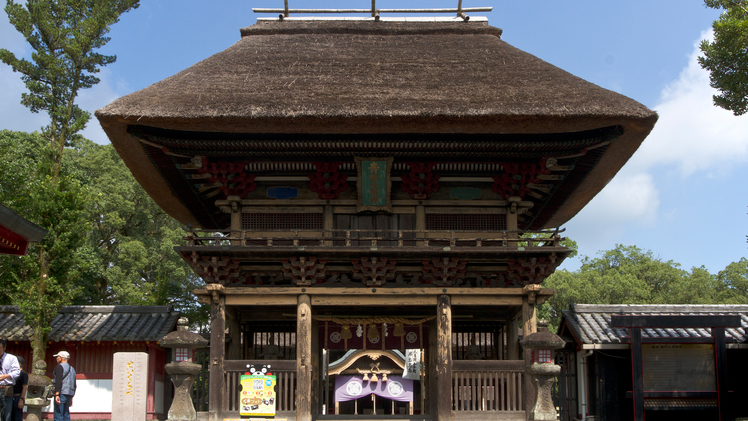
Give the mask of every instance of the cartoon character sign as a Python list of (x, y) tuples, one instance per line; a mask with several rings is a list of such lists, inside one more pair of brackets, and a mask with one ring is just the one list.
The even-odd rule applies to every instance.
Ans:
[(249, 367), (249, 371), (242, 375), (240, 382), (242, 389), (240, 393), (240, 412), (241, 416), (260, 416), (271, 417), (275, 416), (275, 403), (276, 399), (275, 386), (277, 382), (277, 378), (269, 372), (270, 366), (266, 365), (257, 370), (254, 366)]

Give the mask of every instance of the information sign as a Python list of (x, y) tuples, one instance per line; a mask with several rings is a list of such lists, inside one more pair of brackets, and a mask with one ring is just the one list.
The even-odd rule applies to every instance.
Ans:
[(254, 374), (247, 373), (241, 376), (240, 382), (242, 387), (240, 394), (240, 416), (255, 416), (274, 417), (276, 412), (276, 407), (275, 403), (277, 397), (275, 392), (276, 376), (272, 375), (266, 375), (258, 372)]

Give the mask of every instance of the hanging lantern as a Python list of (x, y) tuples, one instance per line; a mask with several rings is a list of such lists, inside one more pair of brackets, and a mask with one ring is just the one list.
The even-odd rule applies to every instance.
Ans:
[(370, 381), (373, 383), (378, 383), (378, 379), (376, 373), (373, 373), (372, 372)]
[(341, 338), (345, 340), (353, 338), (352, 337), (352, 333), (350, 329), (350, 325), (346, 324), (345, 323), (342, 327), (341, 334)]
[(369, 328), (367, 332), (367, 337), (370, 339), (374, 339), (379, 338), (379, 333), (377, 329), (375, 324), (370, 324)]
[(395, 328), (393, 334), (397, 337), (401, 337), (405, 336), (406, 332), (405, 332), (403, 322), (399, 322), (395, 324)]

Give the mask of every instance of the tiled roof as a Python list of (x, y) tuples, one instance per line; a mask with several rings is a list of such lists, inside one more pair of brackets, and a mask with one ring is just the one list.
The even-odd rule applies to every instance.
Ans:
[[(52, 321), (48, 340), (57, 342), (64, 341), (157, 341), (174, 329), (179, 313), (170, 306), (68, 306), (61, 309), (57, 317)], [(31, 327), (26, 324), (18, 306), (0, 306), (0, 338), (15, 341), (25, 341), (30, 340), (32, 333)]]
[[(725, 328), (726, 341), (742, 343), (747, 339), (748, 319), (748, 305), (612, 305), (572, 304), (569, 309), (562, 312), (567, 326), (573, 331), (576, 338), (584, 344), (618, 344), (630, 342), (628, 329), (610, 327), (612, 314), (633, 315), (740, 315), (742, 328)], [(711, 330), (706, 328), (642, 328), (642, 338), (711, 338)]]

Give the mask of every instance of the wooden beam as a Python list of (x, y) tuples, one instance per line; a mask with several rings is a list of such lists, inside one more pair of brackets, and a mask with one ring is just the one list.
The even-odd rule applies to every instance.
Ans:
[[(357, 287), (308, 287), (304, 288), (288, 286), (290, 287), (237, 287), (221, 288), (221, 293), (228, 295), (291, 295), (296, 296), (301, 293), (308, 295), (326, 295), (330, 296), (341, 295), (435, 295), (441, 295), (447, 292), (451, 295), (474, 295), (479, 296), (483, 295), (500, 296), (520, 296), (527, 295), (527, 291), (522, 288), (398, 288), (375, 288)], [(542, 288), (536, 291), (536, 295), (553, 295), (554, 290)], [(192, 291), (196, 295), (210, 295), (211, 289), (196, 289)], [(211, 283), (208, 287), (215, 285)]]
[(522, 297), (514, 296), (478, 296), (474, 295), (466, 296), (458, 296), (452, 295), (452, 306), (461, 305), (500, 306), (511, 305), (520, 306), (524, 303)]
[(643, 370), (642, 344), (641, 329), (637, 327), (630, 328), (631, 348), (632, 370), (632, 380), (634, 396), (633, 402), (634, 408), (634, 421), (644, 421), (645, 417), (644, 410)]
[[(534, 288), (527, 288), (531, 286), (539, 288), (539, 285), (529, 285), (523, 289), (527, 290), (527, 295), (523, 297), (522, 314), (522, 321), (523, 339), (532, 334), (537, 332), (536, 295)], [(532, 382), (532, 375), (524, 375), (523, 394), (524, 407), (529, 410), (533, 407), (535, 400), (535, 389)], [(523, 349), (523, 358), (527, 366), (532, 365), (532, 354), (530, 349)]]
[(452, 318), (451, 301), (449, 295), (439, 295), (437, 305), (437, 316), (436, 320), (437, 332), (437, 346), (436, 389), (431, 392), (436, 398), (437, 415), (431, 419), (439, 421), (452, 421), (452, 324)]
[(225, 351), (225, 297), (217, 293), (211, 303), (211, 329), (210, 350), (209, 373), (210, 383), (209, 400), (208, 404), (209, 408), (209, 421), (223, 421), (223, 398), (225, 393), (224, 370), (223, 366)]
[(312, 306), (325, 306), (329, 305), (342, 306), (402, 306), (425, 305), (436, 305), (437, 300), (436, 296), (420, 296), (416, 295), (402, 296), (381, 295), (377, 296), (312, 296)]
[(297, 348), (297, 368), (296, 399), (297, 421), (312, 421), (312, 396), (313, 392), (312, 371), (313, 367), (312, 356), (312, 314), (310, 297), (304, 294), (298, 295), (297, 306), (297, 336), (296, 340)]
[(295, 296), (287, 295), (282, 295), (278, 296), (269, 294), (265, 295), (226, 295), (226, 305), (236, 306), (247, 305), (255, 305), (270, 306), (287, 305), (292, 306), (297, 304), (297, 300)]
[(519, 360), (519, 337), (518, 332), (519, 328), (519, 324), (518, 320), (514, 319), (508, 323), (507, 340), (508, 345), (507, 348), (507, 360)]

